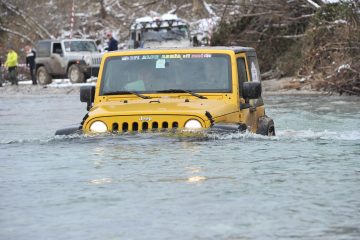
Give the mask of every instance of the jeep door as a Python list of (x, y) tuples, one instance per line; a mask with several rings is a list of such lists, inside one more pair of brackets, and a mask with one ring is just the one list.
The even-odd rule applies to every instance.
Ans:
[(260, 73), (255, 52), (248, 52), (246, 53), (241, 53), (236, 55), (237, 63), (238, 76), (239, 94), (239, 105), (241, 112), (241, 120), (254, 131), (256, 131), (257, 125), (257, 120), (260, 116), (264, 115), (263, 101), (261, 96), (257, 99), (244, 99), (242, 96), (242, 88), (244, 82), (259, 82), (261, 81), (260, 77)]
[[(260, 82), (261, 84), (261, 76), (258, 61), (257, 56), (255, 51), (249, 51), (251, 52), (247, 52), (247, 57), (248, 65), (250, 76), (250, 80), (253, 82)], [(256, 125), (257, 123), (257, 119), (265, 115), (265, 111), (264, 104), (262, 96), (259, 97), (259, 98), (251, 100), (252, 105), (255, 109), (256, 121)]]
[(53, 75), (62, 75), (66, 74), (66, 67), (65, 67), (63, 62), (64, 60), (64, 52), (60, 43), (53, 42), (51, 48), (50, 61), (50, 65), (51, 71)]

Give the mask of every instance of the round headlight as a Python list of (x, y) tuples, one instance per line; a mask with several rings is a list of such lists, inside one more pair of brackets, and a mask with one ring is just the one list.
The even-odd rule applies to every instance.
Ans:
[(85, 55), (84, 60), (87, 65), (90, 65), (91, 63), (91, 57), (90, 56), (86, 56)]
[(102, 133), (107, 132), (108, 129), (107, 128), (106, 124), (100, 121), (96, 121), (92, 123), (90, 127), (90, 131), (93, 132), (98, 133)]
[(184, 127), (190, 129), (197, 129), (202, 128), (201, 123), (197, 120), (192, 119), (192, 120), (187, 121)]

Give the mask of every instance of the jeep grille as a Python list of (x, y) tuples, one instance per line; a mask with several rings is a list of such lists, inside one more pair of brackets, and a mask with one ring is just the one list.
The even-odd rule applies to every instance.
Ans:
[(153, 122), (118, 122), (114, 122), (111, 126), (111, 131), (116, 132), (138, 131), (154, 130), (159, 129), (167, 129), (172, 128), (174, 129), (179, 127), (179, 123), (175, 121), (176, 122), (169, 122), (165, 121), (161, 122), (155, 122), (157, 121)]
[[(108, 126), (108, 131), (117, 132), (147, 131), (155, 130), (183, 128), (188, 120), (193, 119), (199, 120), (204, 128), (206, 125), (201, 118), (194, 116), (178, 115), (174, 116), (160, 115), (153, 115), (149, 114), (151, 115), (147, 115), (141, 116), (142, 115), (122, 116), (117, 116), (98, 118), (94, 119), (94, 122), (98, 120), (103, 122)], [(90, 121), (86, 127), (86, 128), (90, 127), (92, 121)]]
[(92, 64), (95, 65), (100, 65), (101, 62), (101, 58), (92, 58)]

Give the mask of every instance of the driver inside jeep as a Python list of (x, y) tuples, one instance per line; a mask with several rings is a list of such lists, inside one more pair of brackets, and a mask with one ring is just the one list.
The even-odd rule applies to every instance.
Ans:
[(144, 91), (148, 88), (145, 87), (149, 84), (150, 84), (151, 78), (151, 73), (150, 69), (147, 68), (149, 67), (140, 67), (138, 71), (137, 70), (137, 75), (136, 80), (128, 83), (124, 86), (124, 89), (128, 91)]

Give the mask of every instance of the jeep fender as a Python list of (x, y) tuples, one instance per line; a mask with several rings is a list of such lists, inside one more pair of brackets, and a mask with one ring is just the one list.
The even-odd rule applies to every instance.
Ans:
[(67, 74), (69, 69), (71, 65), (75, 64), (79, 65), (79, 68), (82, 69), (80, 70), (84, 72), (86, 70), (84, 69), (86, 66), (86, 64), (84, 60), (73, 60), (69, 62), (67, 66), (66, 73)]
[(49, 73), (50, 71), (49, 70), (51, 69), (48, 63), (44, 62), (45, 63), (36, 63), (35, 67), (35, 71), (37, 71), (38, 68), (42, 66), (44, 66)]
[(214, 123), (211, 128), (217, 130), (222, 131), (239, 132), (244, 132), (248, 129), (246, 124), (244, 123)]
[(55, 133), (55, 135), (59, 136), (66, 135), (78, 134), (82, 134), (83, 132), (81, 128), (81, 126), (77, 127), (71, 127), (57, 130)]

